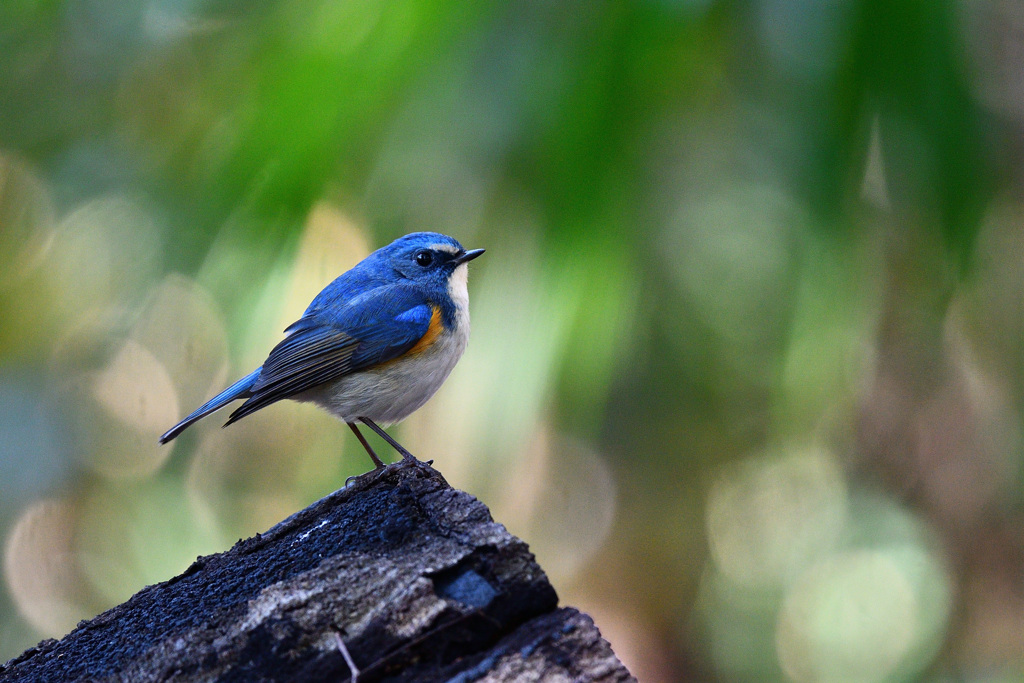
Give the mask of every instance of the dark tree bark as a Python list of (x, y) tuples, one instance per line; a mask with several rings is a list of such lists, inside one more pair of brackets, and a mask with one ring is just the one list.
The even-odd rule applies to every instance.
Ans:
[(571, 608), (558, 608), (556, 594), (525, 544), (492, 520), (486, 507), (468, 494), (452, 489), (434, 469), (402, 462), (329, 495), (262, 534), (240, 542), (224, 553), (200, 558), (179, 577), (146, 588), (121, 605), (83, 623), (60, 641), (47, 640), (0, 667), (0, 681), (350, 681), (355, 666), (358, 681), (625, 681), (632, 679), (588, 617)]

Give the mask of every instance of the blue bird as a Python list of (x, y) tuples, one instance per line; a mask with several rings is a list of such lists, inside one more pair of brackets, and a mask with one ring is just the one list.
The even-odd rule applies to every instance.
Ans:
[(237, 399), (246, 399), (230, 416), (224, 427), (283, 398), (315, 403), (348, 424), (378, 469), (385, 466), (356, 426), (358, 421), (371, 428), (408, 460), (417, 460), (376, 423), (391, 424), (401, 421), (424, 404), (444, 382), (465, 350), (470, 332), (467, 282), (468, 262), (484, 253), (484, 249), (465, 250), (457, 240), (439, 233), (421, 232), (409, 234), (374, 252), (321, 290), (300, 318), (284, 330), (287, 336), (272, 350), (263, 364), (208, 401), (160, 437), (160, 443), (167, 443), (197, 421)]

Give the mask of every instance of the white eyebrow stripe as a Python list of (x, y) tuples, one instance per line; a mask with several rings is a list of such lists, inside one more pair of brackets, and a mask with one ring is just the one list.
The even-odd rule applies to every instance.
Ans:
[(459, 253), (459, 250), (455, 247), (449, 244), (443, 243), (438, 243), (430, 245), (429, 249), (433, 250), (442, 251), (449, 253), (454, 255)]

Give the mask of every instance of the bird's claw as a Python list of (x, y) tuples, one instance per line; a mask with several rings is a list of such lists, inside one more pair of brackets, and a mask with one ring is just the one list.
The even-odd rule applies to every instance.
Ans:
[(345, 481), (345, 488), (346, 488), (358, 481), (365, 479), (373, 479), (379, 476), (387, 469), (386, 465), (381, 467), (377, 467), (361, 474), (348, 477)]

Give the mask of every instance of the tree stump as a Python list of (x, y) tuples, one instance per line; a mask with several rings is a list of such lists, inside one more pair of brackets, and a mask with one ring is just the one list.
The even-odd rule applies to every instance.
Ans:
[(571, 608), (557, 608), (557, 595), (525, 544), (492, 520), (486, 507), (472, 496), (451, 488), (439, 473), (427, 465), (399, 462), (325, 497), (270, 529), (220, 554), (198, 558), (184, 573), (163, 583), (147, 587), (122, 604), (82, 624), (61, 640), (46, 640), (0, 667), (0, 681), (359, 681), (634, 681), (587, 616)]

